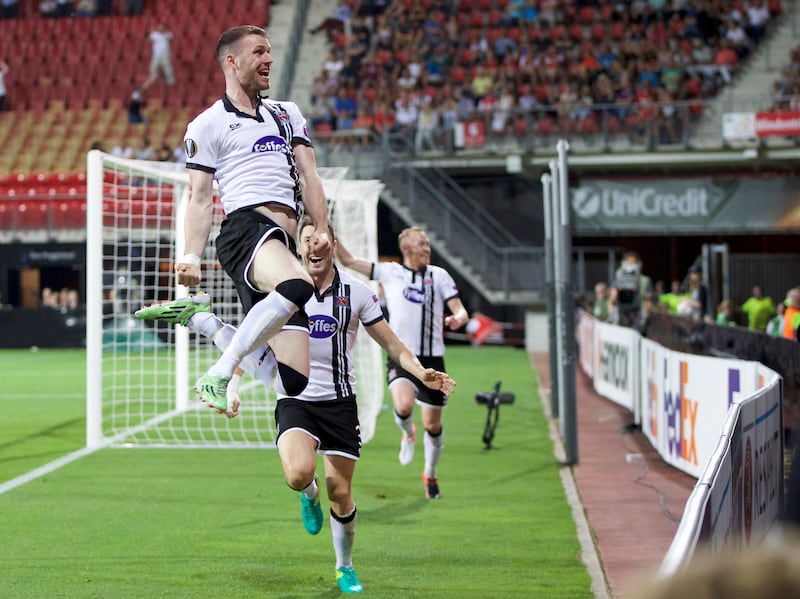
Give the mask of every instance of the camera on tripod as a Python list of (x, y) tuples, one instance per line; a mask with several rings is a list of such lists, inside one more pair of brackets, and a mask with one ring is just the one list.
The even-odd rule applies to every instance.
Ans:
[(499, 405), (504, 404), (512, 404), (515, 400), (515, 394), (510, 392), (500, 392), (501, 382), (497, 381), (492, 392), (480, 392), (475, 395), (475, 399), (478, 404), (487, 406), (487, 418), (482, 439), (487, 449), (491, 449), (499, 416)]

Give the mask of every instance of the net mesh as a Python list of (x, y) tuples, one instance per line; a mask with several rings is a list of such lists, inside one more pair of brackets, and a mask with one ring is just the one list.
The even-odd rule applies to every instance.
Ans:
[[(182, 255), (182, 216), (188, 197), (188, 177), (182, 165), (125, 160), (101, 153), (102, 169), (93, 171), (90, 158), (89, 178), (96, 177), (89, 185), (88, 210), (99, 214), (87, 215), (90, 268), (100, 268), (102, 273), (89, 293), (102, 298), (102, 307), (88, 312), (87, 344), (91, 363), (86, 376), (96, 384), (87, 384), (87, 408), (90, 415), (87, 436), (100, 443), (118, 446), (167, 447), (275, 447), (274, 392), (245, 374), (241, 388), (242, 407), (239, 417), (230, 420), (213, 412), (193, 397), (192, 384), (218, 358), (218, 350), (210, 341), (182, 326), (135, 319), (132, 314), (143, 305), (184, 295), (189, 291), (176, 285), (173, 266), (176, 255)], [(377, 257), (376, 209), (380, 183), (346, 180), (343, 168), (321, 173), (332, 212), (347, 216), (337, 220), (338, 235), (349, 240), (351, 228), (361, 238), (347, 245), (371, 260)], [(202, 290), (212, 295), (214, 312), (224, 321), (238, 326), (243, 314), (233, 284), (218, 264), (213, 244), (224, 216), (215, 192), (212, 231), (202, 259), (203, 279)], [(383, 397), (381, 350), (363, 333), (356, 354), (360, 418), (364, 443), (370, 439)], [(348, 185), (354, 185), (363, 193), (368, 186), (372, 197), (352, 195)], [(372, 229), (375, 238), (364, 237), (365, 229)], [(99, 355), (99, 363), (92, 362), (91, 355)], [(101, 257), (92, 249), (101, 247)]]

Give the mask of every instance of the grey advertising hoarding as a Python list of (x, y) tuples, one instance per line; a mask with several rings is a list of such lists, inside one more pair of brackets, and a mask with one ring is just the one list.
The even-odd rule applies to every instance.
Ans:
[(584, 179), (570, 190), (575, 235), (591, 235), (602, 233), (649, 234), (696, 233), (750, 233), (778, 231), (800, 231), (800, 187), (795, 179), (788, 177), (759, 178), (744, 177), (735, 179), (693, 178), (623, 180)]

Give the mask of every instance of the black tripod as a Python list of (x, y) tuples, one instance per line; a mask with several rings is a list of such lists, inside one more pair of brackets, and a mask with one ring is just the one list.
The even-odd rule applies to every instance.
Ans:
[(499, 404), (512, 404), (515, 399), (515, 394), (507, 392), (503, 393), (500, 392), (501, 383), (499, 380), (495, 385), (493, 392), (481, 392), (476, 394), (475, 399), (478, 404), (485, 404), (487, 407), (487, 418), (482, 439), (487, 449), (491, 449), (493, 440), (499, 417)]

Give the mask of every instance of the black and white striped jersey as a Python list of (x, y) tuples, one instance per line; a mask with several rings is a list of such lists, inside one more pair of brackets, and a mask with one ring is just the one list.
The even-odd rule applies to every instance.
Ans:
[(443, 356), (445, 352), (443, 335), (444, 311), (447, 301), (459, 295), (458, 289), (455, 282), (449, 273), (441, 267), (429, 265), (422, 271), (414, 271), (401, 264), (392, 262), (373, 263), (371, 278), (381, 283), (383, 287), (390, 326), (417, 356), (434, 357)]
[(295, 103), (263, 99), (255, 117), (241, 112), (224, 96), (200, 114), (188, 124), (184, 139), (184, 147), (187, 157), (186, 168), (213, 173), (219, 184), (220, 197), (224, 212), (228, 214), (245, 207), (274, 203), (285, 205), (297, 211), (300, 196), (298, 175), (293, 149), (296, 144), (311, 145), (305, 119)]
[(310, 347), (310, 377), (306, 389), (297, 399), (308, 401), (328, 401), (356, 395), (353, 356), (359, 323), (368, 326), (384, 319), (379, 300), (375, 292), (362, 282), (336, 268), (334, 279), (330, 287), (322, 293), (318, 289), (305, 306), (309, 319)]

